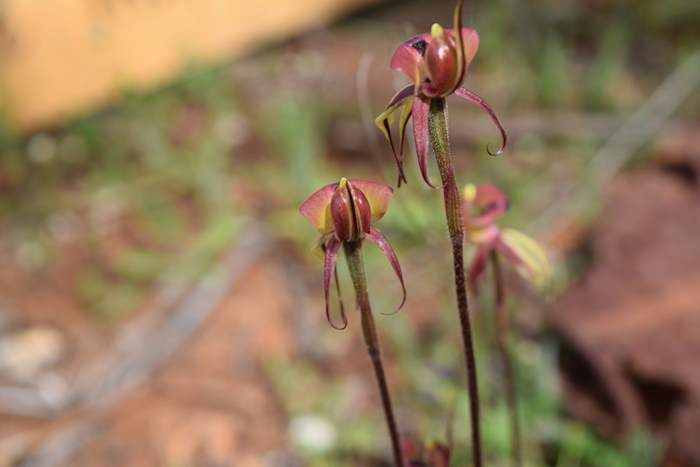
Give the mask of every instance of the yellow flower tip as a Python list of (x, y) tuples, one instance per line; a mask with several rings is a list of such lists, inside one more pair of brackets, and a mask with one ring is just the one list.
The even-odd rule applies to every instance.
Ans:
[(344, 188), (347, 186), (348, 182), (347, 178), (343, 177), (342, 176), (339, 182), (339, 186), (340, 188)]
[(463, 191), (463, 195), (464, 199), (468, 202), (473, 202), (476, 197), (477, 189), (475, 185), (473, 184), (468, 184), (464, 187)]
[(431, 28), (431, 34), (433, 38), (440, 38), (444, 36), (444, 30), (440, 24), (436, 23), (434, 23)]

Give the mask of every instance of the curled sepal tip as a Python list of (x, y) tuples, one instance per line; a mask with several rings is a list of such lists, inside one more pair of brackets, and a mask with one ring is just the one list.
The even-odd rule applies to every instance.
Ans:
[(400, 304), (397, 309), (398, 312), (405, 304), (407, 294), (401, 267), (397, 257), (393, 249), (382, 233), (380, 231), (373, 227), (365, 238), (378, 246), (387, 258), (399, 281), (402, 289), (402, 299)]
[(347, 317), (341, 300), (340, 302), (340, 312), (342, 323), (340, 326), (336, 325), (333, 321), (330, 314), (330, 290), (333, 277), (335, 276), (337, 282), (336, 266), (337, 256), (341, 243), (336, 237), (331, 237), (327, 242), (324, 247), (325, 258), (324, 263), (324, 287), (325, 307), (326, 317), (329, 324), (336, 330), (342, 330), (346, 328), (348, 324)]
[(472, 91), (463, 87), (459, 87), (455, 92), (456, 95), (480, 106), (483, 110), (487, 112), (491, 119), (498, 129), (500, 133), (502, 141), (500, 148), (496, 152), (492, 152), (487, 145), (487, 151), (489, 155), (496, 156), (501, 154), (506, 148), (508, 139), (506, 131), (494, 111), (484, 99)]

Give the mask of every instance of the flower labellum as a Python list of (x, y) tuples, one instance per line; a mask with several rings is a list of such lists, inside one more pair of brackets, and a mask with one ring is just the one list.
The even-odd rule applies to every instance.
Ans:
[(347, 325), (347, 319), (341, 304), (340, 311), (343, 322), (341, 326), (335, 326), (330, 318), (329, 297), (333, 278), (337, 277), (336, 266), (338, 252), (343, 243), (368, 240), (378, 246), (389, 261), (402, 287), (403, 298), (399, 308), (403, 307), (406, 297), (406, 292), (401, 268), (397, 257), (393, 249), (382, 233), (372, 225), (386, 214), (393, 193), (392, 189), (384, 184), (363, 180), (349, 180), (342, 177), (339, 182), (327, 185), (312, 194), (300, 207), (300, 213), (314, 225), (321, 235), (322, 249), (325, 255), (324, 266), (324, 287), (326, 306), (326, 314), (330, 324), (337, 329), (344, 329)]
[(454, 90), (456, 81), (459, 77), (458, 62), (456, 45), (452, 35), (448, 37), (444, 30), (440, 25), (436, 23), (432, 27), (431, 34), (432, 38), (431, 42), (427, 45), (424, 56), (424, 63), (429, 81), (424, 88), (425, 94), (443, 97), (450, 94)]
[(370, 233), (371, 215), (371, 210), (369, 202), (363, 192), (356, 188), (346, 179), (342, 177), (331, 199), (331, 215), (337, 238), (341, 241), (354, 241), (361, 240), (365, 234)]

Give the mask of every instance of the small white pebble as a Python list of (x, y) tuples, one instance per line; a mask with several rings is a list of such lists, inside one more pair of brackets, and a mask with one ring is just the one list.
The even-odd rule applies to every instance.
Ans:
[(301, 415), (292, 419), (289, 425), (289, 433), (292, 443), (299, 448), (310, 451), (319, 453), (328, 451), (335, 446), (337, 438), (337, 431), (333, 424), (326, 419), (316, 415)]
[(27, 154), (30, 160), (36, 163), (42, 164), (50, 162), (54, 157), (56, 150), (56, 143), (55, 138), (50, 135), (43, 133), (38, 133), (30, 138), (27, 147)]

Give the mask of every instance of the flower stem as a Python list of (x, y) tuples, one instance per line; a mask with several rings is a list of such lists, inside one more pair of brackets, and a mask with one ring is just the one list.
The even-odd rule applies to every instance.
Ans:
[(480, 411), (474, 345), (473, 343), (464, 270), (464, 237), (461, 206), (461, 199), (450, 151), (446, 104), (443, 98), (431, 98), (429, 123), (431, 144), (436, 157), (443, 185), (443, 192), (446, 218), (452, 247), (456, 293), (459, 317), (461, 325), (468, 384), (468, 393), (470, 402), (473, 454), (475, 467), (483, 467), (480, 422)]
[(506, 306), (506, 296), (505, 285), (500, 261), (496, 251), (492, 251), (490, 255), (492, 266), (495, 289), (495, 295), (496, 311), (495, 315), (496, 323), (495, 329), (497, 349), (501, 363), (506, 398), (509, 414), (511, 433), (511, 456), (513, 466), (520, 467), (522, 462), (521, 432), (518, 414), (517, 393), (514, 371), (508, 348), (508, 312)]
[(400, 445), (398, 428), (394, 415), (391, 399), (385, 375), (376, 327), (370, 304), (362, 253), (362, 241), (344, 243), (344, 248), (350, 273), (356, 294), (356, 302), (361, 314), (362, 329), (369, 356), (373, 365), (391, 441), (396, 467), (404, 467)]

